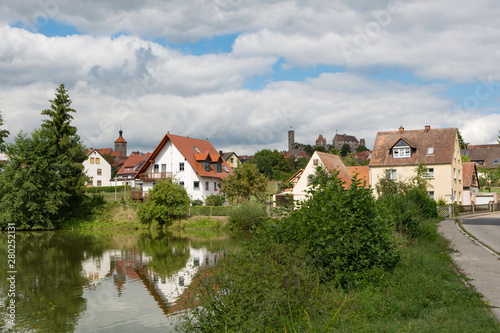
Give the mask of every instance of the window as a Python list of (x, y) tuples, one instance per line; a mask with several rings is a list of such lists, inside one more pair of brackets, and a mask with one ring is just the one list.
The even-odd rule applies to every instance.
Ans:
[(205, 190), (208, 191), (209, 191), (209, 183), (207, 180), (205, 183)]
[(161, 171), (162, 173), (166, 173), (167, 171), (166, 164), (162, 164), (161, 167)]
[(217, 182), (214, 182), (214, 191), (217, 191), (218, 189), (218, 187)]
[(456, 167), (455, 169), (454, 167), (453, 171), (454, 179), (457, 179)]
[[(230, 159), (231, 164), (235, 163), (234, 162), (234, 158), (232, 156)], [(497, 161), (497, 163), (498, 163), (498, 162)]]
[(458, 170), (458, 179), (461, 180), (461, 170)]
[(102, 175), (102, 169), (97, 169), (97, 175)]
[(101, 180), (97, 180), (97, 185), (98, 187), (102, 185)]
[(388, 179), (393, 179), (393, 180), (397, 179), (397, 170), (395, 169), (386, 169), (385, 171), (386, 177), (390, 178)]
[(180, 162), (179, 165), (179, 171), (184, 171), (184, 162)]
[(93, 164), (94, 164), (94, 159), (92, 156), (90, 159), (90, 163)]
[(404, 158), (411, 157), (411, 147), (403, 140), (399, 140), (399, 141), (393, 148), (393, 158)]
[(179, 181), (179, 185), (184, 186), (184, 181)]
[(199, 154), (200, 152), (200, 151), (197, 147), (193, 146), (193, 148), (195, 151), (195, 152)]
[(200, 190), (200, 183), (199, 181), (195, 181), (194, 180), (193, 185), (194, 190)]
[(100, 158), (96, 158), (96, 164), (100, 164)]
[(93, 186), (93, 180), (88, 180), (88, 184), (89, 186)]
[(184, 286), (185, 282), (184, 283), (184, 278), (183, 276), (179, 276), (179, 286)]
[(428, 171), (423, 174), (423, 178), (427, 179), (431, 179), (434, 178), (434, 168), (429, 168), (426, 170)]
[(313, 165), (316, 166), (317, 166), (319, 162), (318, 159), (314, 159), (313, 161)]
[(434, 153), (434, 147), (428, 147), (427, 151), (427, 155), (433, 155)]
[(222, 163), (220, 159), (217, 163), (217, 172), (220, 172), (218, 173), (222, 172)]
[(434, 200), (435, 199), (434, 195), (434, 191), (429, 191), (428, 194), (430, 198)]
[(205, 162), (205, 171), (210, 171), (210, 161), (207, 159)]
[(159, 171), (159, 165), (158, 164), (154, 164), (153, 167), (153, 171), (154, 173), (158, 173)]
[(499, 160), (500, 159), (497, 158), (493, 159), (493, 164), (499, 164)]

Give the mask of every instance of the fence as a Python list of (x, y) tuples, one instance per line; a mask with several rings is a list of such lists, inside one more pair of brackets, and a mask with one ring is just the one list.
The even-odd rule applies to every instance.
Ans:
[[(466, 215), (479, 213), (490, 212), (500, 211), (500, 203), (488, 203), (490, 204), (470, 205), (455, 205), (455, 211), (454, 215)], [(451, 206), (438, 206), (438, 216), (446, 217), (451, 216)]]

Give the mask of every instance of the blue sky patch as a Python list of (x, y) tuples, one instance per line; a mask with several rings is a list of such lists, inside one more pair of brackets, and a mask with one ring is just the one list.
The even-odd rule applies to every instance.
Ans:
[(188, 54), (198, 56), (206, 54), (214, 54), (229, 53), (232, 51), (232, 47), (239, 34), (231, 34), (202, 39), (196, 42), (190, 43), (174, 44), (176, 43), (167, 43), (165, 39), (159, 38), (154, 40), (154, 42), (167, 47), (180, 51), (185, 54)]
[(25, 22), (21, 21), (16, 23), (11, 26), (15, 27), (25, 29), (35, 33), (39, 33), (44, 35), (48, 37), (65, 37), (70, 35), (81, 34), (76, 27), (50, 19), (40, 16), (36, 21), (32, 20)]

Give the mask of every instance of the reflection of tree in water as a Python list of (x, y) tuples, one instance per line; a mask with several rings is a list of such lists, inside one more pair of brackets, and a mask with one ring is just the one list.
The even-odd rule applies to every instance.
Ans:
[(160, 232), (142, 234), (139, 239), (137, 245), (140, 250), (151, 256), (151, 259), (148, 265), (149, 269), (153, 270), (157, 275), (163, 279), (171, 276), (185, 267), (190, 256), (190, 252), (189, 241), (185, 238), (175, 238), (170, 234), (162, 231)]
[[(81, 275), (84, 252), (88, 255), (101, 255), (106, 246), (90, 234), (86, 235), (70, 232), (16, 232), (16, 239), (16, 316), (16, 324), (22, 322), (23, 327), (33, 327), (37, 324), (37, 330), (49, 332), (72, 332), (80, 315), (86, 308), (86, 300), (82, 297), (85, 278)], [(1, 233), (0, 238), (0, 257), (7, 258), (7, 234)], [(0, 281), (6, 281), (7, 269), (3, 269), (5, 262), (0, 272)], [(6, 285), (2, 285), (2, 293), (6, 296)]]

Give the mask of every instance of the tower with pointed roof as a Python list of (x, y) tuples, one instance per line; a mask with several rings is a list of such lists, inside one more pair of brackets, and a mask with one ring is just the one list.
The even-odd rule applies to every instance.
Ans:
[(120, 128), (119, 133), (119, 138), (113, 142), (115, 146), (114, 150), (120, 152), (122, 156), (127, 156), (127, 141), (123, 138), (122, 133), (123, 135), (123, 131)]

